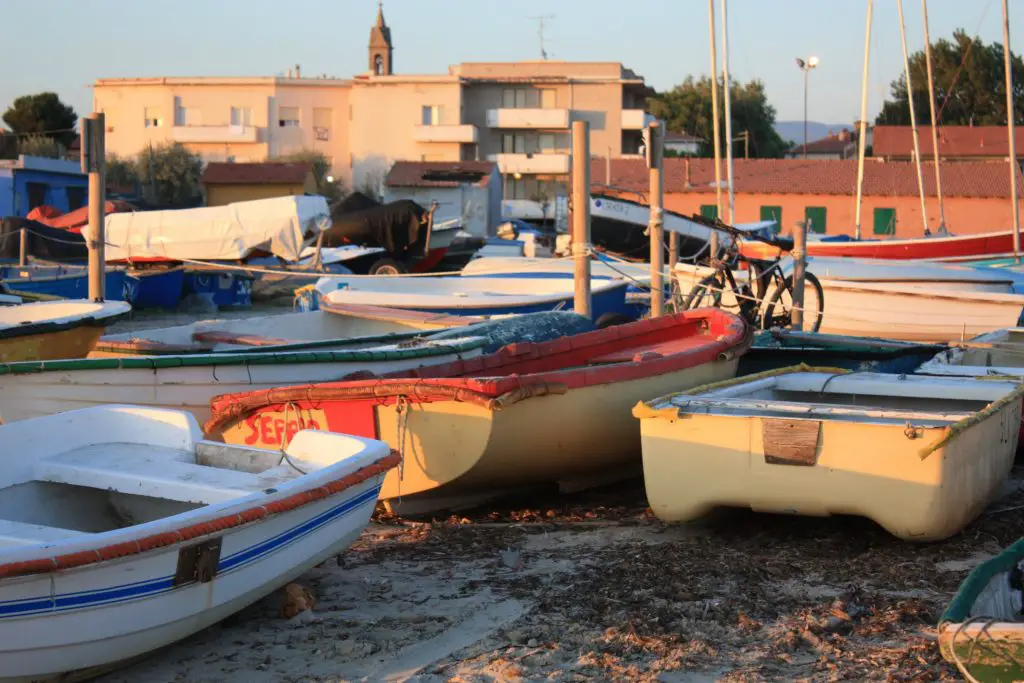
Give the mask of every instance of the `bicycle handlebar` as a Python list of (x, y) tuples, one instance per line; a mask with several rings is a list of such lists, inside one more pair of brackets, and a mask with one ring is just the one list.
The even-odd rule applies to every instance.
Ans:
[(726, 233), (736, 239), (747, 239), (761, 242), (777, 248), (783, 251), (791, 251), (793, 248), (792, 239), (771, 239), (752, 233), (744, 231), (723, 222), (716, 218), (708, 218), (697, 214), (693, 214), (688, 218), (692, 221), (714, 230)]

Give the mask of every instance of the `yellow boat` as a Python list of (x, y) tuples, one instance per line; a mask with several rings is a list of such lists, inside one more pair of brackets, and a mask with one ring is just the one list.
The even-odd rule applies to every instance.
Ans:
[(650, 506), (659, 519), (672, 522), (694, 520), (716, 507), (746, 507), (755, 511), (819, 516), (845, 514), (869, 517), (899, 538), (922, 541), (946, 538), (970, 523), (984, 508), (1006, 478), (1013, 463), (1020, 424), (1023, 387), (1014, 382), (813, 370), (803, 366), (756, 375), (690, 392), (668, 395), (633, 408), (640, 423), (645, 485)]
[(0, 307), (0, 362), (41, 361), (68, 358), (83, 358), (94, 348), (103, 332), (105, 326), (130, 312), (130, 305), (121, 301), (97, 302), (82, 300), (59, 300)]
[(308, 427), (363, 436), (373, 434), (403, 454), (403, 465), (386, 478), (381, 498), (401, 503), (401, 512), (418, 513), (464, 505), (514, 488), (553, 482), (581, 487), (622, 476), (623, 468), (639, 467), (639, 430), (629, 411), (635, 401), (673, 386), (696, 386), (734, 376), (739, 357), (750, 343), (744, 323), (734, 315), (712, 308), (642, 321), (538, 343), (513, 343), (490, 355), (383, 378), (292, 387), (216, 397), (211, 403), (212, 417), (205, 430), (229, 443), (278, 447), (300, 429)]

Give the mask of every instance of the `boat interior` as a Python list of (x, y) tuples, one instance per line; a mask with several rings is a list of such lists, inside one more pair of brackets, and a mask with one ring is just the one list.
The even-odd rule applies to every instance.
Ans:
[(948, 354), (951, 364), (963, 366), (976, 366), (988, 368), (1024, 368), (1024, 348), (1002, 347), (994, 346), (990, 348), (972, 347), (956, 349), (956, 353)]
[[(911, 421), (917, 426), (939, 426), (956, 422), (984, 408), (1016, 388), (1013, 382), (981, 382), (971, 384), (952, 378), (889, 375), (872, 373), (833, 374), (820, 372), (796, 372), (751, 381), (694, 396), (680, 395), (670, 397), (670, 404), (686, 412), (724, 415), (862, 421), (901, 424)], [(668, 407), (655, 403), (652, 407)]]
[(330, 463), (317, 463), (295, 457), (285, 458), (279, 453), (201, 441), (191, 450), (132, 443), (112, 443), (90, 444), (38, 458), (6, 481), (0, 496), (0, 549), (75, 539), (85, 534), (105, 532), (141, 524), (260, 492), (301, 476), (300, 469), (307, 473)]

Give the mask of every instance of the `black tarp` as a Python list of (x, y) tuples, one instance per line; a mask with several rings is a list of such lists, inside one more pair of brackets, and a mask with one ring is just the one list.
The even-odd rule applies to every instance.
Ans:
[(27, 256), (53, 261), (80, 261), (88, 258), (88, 253), (84, 238), (80, 234), (66, 230), (51, 227), (39, 222), (17, 217), (0, 218), (0, 258), (9, 259), (19, 259), (20, 243), (19, 233), (23, 228), (27, 230)]
[(401, 200), (382, 205), (360, 193), (354, 193), (331, 209), (332, 227), (324, 232), (323, 247), (334, 247), (350, 244), (382, 247), (393, 254), (401, 254), (423, 249), (427, 235), (424, 219), (428, 211), (412, 200)]

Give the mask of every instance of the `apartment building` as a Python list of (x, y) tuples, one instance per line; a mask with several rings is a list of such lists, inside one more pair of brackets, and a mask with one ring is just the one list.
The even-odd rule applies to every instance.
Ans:
[(346, 80), (303, 77), (297, 67), (284, 77), (103, 79), (95, 83), (94, 108), (107, 114), (107, 150), (126, 157), (138, 153), (150, 143), (180, 141), (211, 161), (262, 161), (306, 149), (322, 150), (331, 160), (334, 174), (353, 188), (380, 189), (394, 161), (494, 161), (501, 172), (507, 215), (526, 218), (551, 218), (556, 195), (563, 194), (570, 164), (570, 131), (573, 120), (590, 121), (592, 153), (596, 156), (626, 157), (639, 154), (643, 128), (653, 118), (644, 111), (646, 98), (652, 92), (640, 76), (616, 62), (533, 61), (504, 63), (464, 63), (450, 67), (447, 74), (425, 75), (395, 73), (392, 33), (380, 8), (369, 36), (367, 72)]

